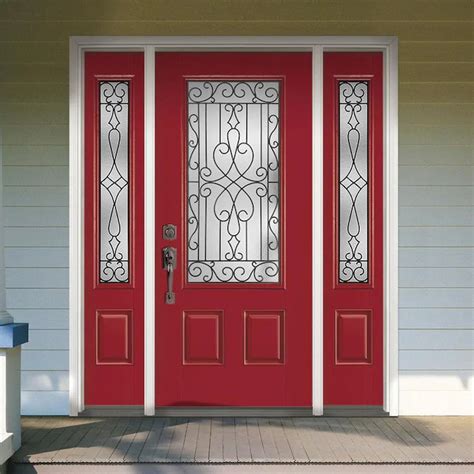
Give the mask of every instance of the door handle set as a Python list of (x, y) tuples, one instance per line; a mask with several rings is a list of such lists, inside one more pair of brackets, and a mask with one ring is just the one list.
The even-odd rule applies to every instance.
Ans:
[(175, 294), (173, 291), (173, 285), (174, 271), (177, 265), (177, 249), (173, 247), (164, 247), (162, 251), (163, 263), (163, 267), (167, 272), (167, 290), (165, 294), (165, 304), (175, 304)]

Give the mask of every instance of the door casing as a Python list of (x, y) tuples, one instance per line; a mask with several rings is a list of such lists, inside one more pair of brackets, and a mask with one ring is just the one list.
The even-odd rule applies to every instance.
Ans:
[(392, 416), (398, 416), (398, 383), (398, 39), (394, 37), (276, 37), (204, 37), (170, 37), (166, 36), (132, 37), (70, 37), (70, 50), (69, 209), (70, 236), (69, 241), (69, 304), (69, 415), (76, 416), (84, 410), (84, 244), (83, 237), (84, 221), (83, 200), (84, 180), (83, 103), (84, 51), (143, 51), (145, 61), (145, 191), (145, 267), (144, 272), (145, 284), (144, 307), (145, 324), (144, 415), (155, 415), (155, 191), (154, 187), (155, 165), (155, 52), (160, 51), (311, 51), (313, 58), (313, 167), (312, 188), (313, 222), (313, 261), (312, 356), (313, 370), (312, 397), (313, 416), (323, 415), (323, 225), (322, 220), (323, 190), (323, 53), (327, 51), (382, 51), (384, 59), (384, 291), (384, 410)]

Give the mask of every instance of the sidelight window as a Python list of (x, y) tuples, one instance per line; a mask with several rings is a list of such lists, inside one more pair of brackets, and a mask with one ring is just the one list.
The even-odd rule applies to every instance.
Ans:
[(368, 126), (368, 103), (369, 85), (368, 81), (339, 81), (339, 174), (338, 192), (339, 198), (339, 283), (367, 283), (369, 279), (369, 227), (369, 208), (368, 177), (369, 161)]
[(129, 131), (129, 81), (99, 81), (99, 87), (100, 106), (99, 113), (99, 150), (100, 154), (99, 177), (99, 223), (100, 227), (99, 238), (99, 283), (129, 283)]

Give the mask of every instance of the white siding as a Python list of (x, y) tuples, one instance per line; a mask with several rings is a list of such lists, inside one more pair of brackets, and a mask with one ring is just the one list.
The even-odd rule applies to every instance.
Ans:
[(422, 268), (407, 267), (399, 269), (400, 284), (400, 288), (447, 288), (451, 287), (456, 288), (470, 288), (474, 287), (474, 268)]
[(29, 342), (23, 346), (23, 350), (48, 350), (52, 348), (57, 351), (67, 351), (69, 343), (68, 338), (68, 330), (52, 329), (30, 329), (30, 335)]
[[(28, 144), (13, 143), (12, 137), (4, 153), (5, 258), (6, 268), (7, 307), (16, 320), (30, 323), (30, 342), (22, 347), (22, 413), (27, 414), (42, 414), (59, 415), (68, 413), (68, 225), (67, 150), (65, 146), (49, 145), (45, 141), (58, 142), (50, 133), (47, 137), (40, 138), (42, 129), (28, 139)], [(15, 142), (20, 142), (19, 131), (15, 129)], [(63, 126), (59, 135), (65, 144)], [(39, 147), (33, 146), (35, 142), (42, 142)]]
[(45, 415), (64, 415), (69, 413), (69, 395), (67, 390), (63, 391), (56, 390), (52, 391), (42, 391), (37, 389), (33, 391), (22, 390), (21, 395), (21, 409), (23, 415)]
[[(408, 149), (402, 146), (400, 150), (400, 218), (399, 244), (400, 248), (399, 297), (400, 415), (417, 415), (448, 414), (457, 415), (474, 413), (474, 222), (474, 193), (472, 168), (472, 145), (469, 156), (455, 147), (444, 147), (437, 151), (430, 148), (425, 151), (423, 147)], [(450, 153), (455, 150), (453, 161)], [(472, 132), (469, 136), (472, 142)]]
[(420, 350), (420, 348), (427, 350), (471, 350), (474, 345), (474, 330), (460, 329), (452, 329), (449, 331), (442, 329), (402, 329), (400, 332), (400, 350)]
[(64, 268), (36, 268), (33, 273), (30, 268), (9, 268), (6, 273), (6, 284), (10, 289), (31, 288), (68, 288), (68, 269)]
[(68, 329), (69, 321), (68, 309), (53, 309), (50, 308), (46, 309), (10, 309), (9, 311), (16, 321), (27, 322), (30, 330), (35, 329), (49, 328), (54, 329)]
[(46, 370), (53, 371), (61, 371), (68, 370), (68, 350), (60, 350), (50, 349), (48, 350), (42, 349), (40, 350), (26, 350), (22, 352), (22, 370), (27, 371), (36, 371), (34, 370), (42, 371)]
[(469, 308), (399, 308), (399, 324), (400, 330), (409, 329), (439, 329), (443, 330), (460, 329), (472, 329), (474, 326), (474, 308)]
[(68, 249), (61, 247), (54, 248), (38, 247), (18, 248), (20, 247), (10, 247), (5, 249), (5, 264), (7, 268), (30, 268), (33, 274), (36, 268), (66, 268), (68, 264)]
[(426, 391), (420, 390), (401, 390), (399, 400), (402, 415), (432, 416), (433, 415), (468, 415), (474, 413), (473, 392), (472, 385), (471, 388), (456, 391), (444, 390), (430, 390)]
[(45, 370), (41, 371), (32, 371), (22, 370), (21, 386), (23, 391), (45, 391), (49, 392), (54, 391), (68, 391), (68, 383), (69, 371), (49, 371)]
[[(447, 248), (440, 247), (436, 248), (432, 247), (424, 247), (400, 247), (399, 252), (399, 264), (401, 268), (472, 268), (474, 260), (474, 249), (465, 247)], [(453, 227), (452, 231), (456, 232), (457, 228)], [(400, 283), (403, 288), (403, 282), (400, 282)]]

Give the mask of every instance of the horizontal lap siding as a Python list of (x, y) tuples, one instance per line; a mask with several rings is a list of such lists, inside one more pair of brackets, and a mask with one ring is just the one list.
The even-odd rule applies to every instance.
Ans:
[[(7, 143), (4, 178), (5, 255), (6, 269), (7, 305), (16, 320), (30, 322), (30, 342), (23, 347), (22, 358), (22, 413), (27, 414), (64, 414), (68, 412), (68, 240), (68, 184), (67, 149), (64, 145), (67, 141), (66, 128), (64, 124), (53, 146), (48, 146), (51, 136), (41, 137), (42, 128), (37, 128), (37, 134), (30, 138), (25, 145), (19, 144), (21, 138), (17, 129), (9, 128), (15, 132)], [(41, 144), (39, 160), (36, 164), (32, 157), (35, 153), (35, 141)], [(48, 148), (53, 150), (50, 156)], [(58, 158), (61, 150), (61, 162)]]
[[(439, 43), (434, 41), (404, 42), (400, 36), (400, 79), (399, 220), (399, 243), (400, 247), (399, 292), (400, 414), (472, 414), (474, 391), (473, 365), (474, 355), (474, 194), (473, 164), (474, 110), (472, 87), (473, 83), (473, 36), (468, 42), (458, 42), (456, 36)], [(451, 7), (459, 6), (461, 2), (451, 2)], [(424, 48), (431, 44), (430, 52)]]
[(468, 0), (363, 0), (359, 2), (336, 0), (305, 0), (278, 2), (270, 8), (266, 2), (250, 1), (184, 0), (179, 2), (148, 0), (133, 3), (127, 0), (83, 1), (43, 0), (40, 5), (32, 1), (4, 2), (0, 6), (0, 121), (3, 137), (6, 281), (9, 310), (17, 320), (31, 323), (31, 340), (23, 352), (22, 403), (25, 414), (67, 414), (68, 248), (68, 36), (77, 35), (396, 35), (400, 41), (399, 85), (400, 153), (400, 402), (401, 413), (458, 413), (470, 410), (473, 393), (472, 364), (474, 227), (473, 190), (473, 62), (472, 3)]
[[(59, 49), (41, 42), (36, 44), (27, 42), (2, 44), (0, 56), (5, 69), (2, 73), (0, 92), (0, 119), (2, 126), (4, 178), (3, 199), (4, 203), (6, 280), (8, 309), (17, 321), (24, 321), (30, 323), (30, 342), (22, 348), (22, 413), (27, 414), (64, 414), (68, 412), (68, 235), (68, 152), (67, 39), (63, 38), (58, 44), (63, 53), (60, 57)], [(44, 53), (51, 55), (45, 59)]]

